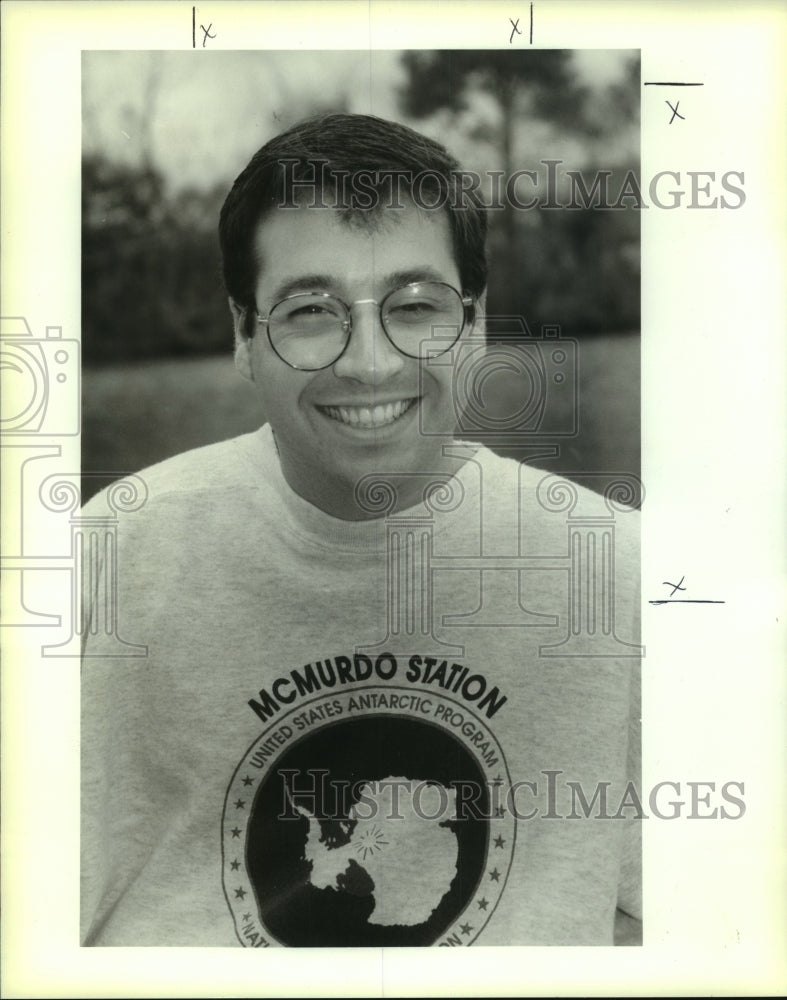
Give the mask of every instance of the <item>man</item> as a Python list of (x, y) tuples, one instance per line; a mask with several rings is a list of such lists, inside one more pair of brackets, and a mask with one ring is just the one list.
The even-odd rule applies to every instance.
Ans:
[[(302, 945), (605, 944), (637, 938), (639, 857), (635, 784), (638, 765), (636, 523), (595, 494), (452, 437), (456, 422), (454, 378), (464, 352), (482, 358), (486, 219), (477, 198), (461, 190), (457, 163), (437, 144), (402, 126), (367, 116), (332, 115), (299, 125), (263, 146), (238, 178), (221, 211), (220, 236), (240, 372), (258, 388), (268, 422), (258, 432), (176, 457), (142, 473), (146, 503), (119, 519), (116, 569), (111, 550), (89, 584), (83, 687), (83, 941), (92, 945)], [(122, 656), (99, 626), (101, 599), (116, 586), (119, 627), (128, 640), (148, 647), (143, 658)], [(101, 516), (102, 494), (86, 508), (86, 519)]]

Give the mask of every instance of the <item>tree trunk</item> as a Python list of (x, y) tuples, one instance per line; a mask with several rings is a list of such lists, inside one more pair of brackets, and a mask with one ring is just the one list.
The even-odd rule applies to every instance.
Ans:
[[(506, 203), (502, 218), (505, 247), (505, 252), (500, 262), (503, 266), (505, 272), (502, 284), (505, 291), (501, 303), (506, 311), (512, 311), (512, 306), (519, 298), (517, 291), (519, 284), (517, 244), (518, 227), (515, 207)], [(501, 113), (501, 140), (502, 168), (504, 172), (504, 198), (506, 189), (505, 185), (514, 171), (513, 152), (514, 120), (516, 83), (511, 76), (502, 76), (499, 80), (499, 90), (498, 95)]]

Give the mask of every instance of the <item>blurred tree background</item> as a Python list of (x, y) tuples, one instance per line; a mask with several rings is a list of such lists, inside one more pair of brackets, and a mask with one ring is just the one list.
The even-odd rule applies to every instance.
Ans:
[[(564, 170), (580, 169), (590, 190), (596, 170), (609, 170), (610, 201), (614, 203), (628, 170), (638, 171), (638, 141), (616, 152), (606, 141), (628, 131), (632, 136), (638, 124), (639, 58), (632, 55), (624, 66), (622, 78), (607, 87), (592, 88), (578, 76), (571, 51), (542, 50), (524, 57), (520, 51), (412, 51), (402, 55), (409, 77), (401, 92), (403, 112), (417, 120), (441, 115), (447, 134), (464, 133), (471, 146), (467, 164), (482, 173), (498, 168), (506, 179), (519, 170), (535, 171), (538, 183), (524, 182), (517, 196), (525, 203), (538, 194), (540, 207), (525, 211), (509, 205), (491, 215), (488, 314), (523, 316), (534, 333), (544, 323), (560, 323), (564, 334), (581, 336), (596, 332), (637, 329), (639, 325), (639, 213), (630, 203), (618, 210), (558, 210), (543, 207), (549, 200), (545, 149), (538, 139), (547, 129), (561, 138), (577, 159), (557, 165), (553, 200), (564, 206), (571, 202), (571, 190)], [(559, 142), (554, 158), (561, 159)]]
[(209, 353), (228, 350), (228, 311), (217, 259), (216, 219), (226, 192), (223, 184), (203, 190), (191, 188), (169, 195), (161, 174), (154, 166), (117, 164), (95, 154), (84, 158), (82, 168), (82, 269), (83, 291), (82, 340), (85, 361), (122, 360)]

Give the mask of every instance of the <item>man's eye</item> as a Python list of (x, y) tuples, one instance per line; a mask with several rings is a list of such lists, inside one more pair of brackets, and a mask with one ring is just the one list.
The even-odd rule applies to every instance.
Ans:
[(315, 304), (311, 304), (298, 307), (290, 311), (287, 315), (288, 320), (316, 317), (329, 317), (335, 315), (333, 311), (323, 305)]
[(436, 308), (435, 304), (429, 301), (421, 300), (397, 305), (391, 309), (391, 315), (402, 318), (411, 317), (417, 317), (434, 313)]

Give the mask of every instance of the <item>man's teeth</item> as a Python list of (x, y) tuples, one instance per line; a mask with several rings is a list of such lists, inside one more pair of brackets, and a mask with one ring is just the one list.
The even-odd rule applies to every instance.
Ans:
[(415, 400), (409, 399), (368, 407), (349, 407), (341, 406), (337, 407), (329, 406), (322, 407), (323, 411), (332, 418), (348, 425), (367, 428), (384, 426), (393, 422), (401, 417), (410, 407)]

